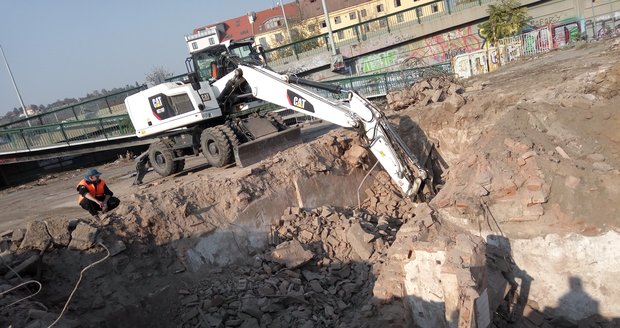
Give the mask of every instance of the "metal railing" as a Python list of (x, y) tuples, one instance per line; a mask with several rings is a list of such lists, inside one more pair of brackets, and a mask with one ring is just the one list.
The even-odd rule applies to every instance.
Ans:
[(128, 115), (121, 115), (50, 125), (44, 125), (35, 127), (0, 130), (0, 152), (15, 152), (35, 150), (100, 141), (109, 140), (134, 134), (135, 132)]
[[(398, 31), (452, 14), (453, 12), (462, 11), (474, 7), (485, 5), (493, 0), (466, 0), (462, 1), (456, 0), (438, 0), (383, 16), (367, 20), (351, 26), (333, 31), (335, 47), (357, 44), (384, 36), (388, 33)], [(293, 60), (304, 58), (329, 51), (328, 34), (326, 33), (289, 44), (265, 50), (266, 59), (270, 65), (277, 66)]]
[(145, 84), (134, 88), (92, 99), (82, 102), (60, 108), (47, 112), (5, 124), (0, 126), (0, 131), (3, 129), (8, 129), (32, 127), (63, 123), (73, 121), (81, 121), (91, 119), (113, 116), (123, 114), (127, 112), (124, 102), (124, 98), (147, 88)]
[[(74, 145), (114, 139), (134, 135), (135, 131), (128, 115), (127, 114), (99, 118), (32, 127), (25, 127), (9, 129), (0, 129), (0, 153), (10, 153), (43, 149), (61, 146)], [(449, 63), (445, 63), (426, 67), (407, 69), (399, 71), (352, 77), (324, 82), (339, 85), (346, 89), (355, 89), (362, 95), (368, 98), (386, 95), (388, 92), (402, 89), (423, 78), (440, 74), (450, 73), (451, 67)], [(316, 89), (315, 92), (329, 98), (336, 99), (344, 97), (345, 94), (339, 95)], [(300, 117), (297, 114), (295, 122), (313, 120), (309, 117)], [(273, 107), (267, 110), (279, 110)], [(283, 112), (285, 115), (293, 113)]]

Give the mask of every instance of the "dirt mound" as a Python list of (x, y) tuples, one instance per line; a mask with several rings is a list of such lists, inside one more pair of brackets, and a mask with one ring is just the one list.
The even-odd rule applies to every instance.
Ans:
[[(620, 49), (612, 45), (601, 53), (591, 47), (553, 55), (567, 57), (562, 59), (549, 55), (515, 68), (508, 67), (498, 72), (469, 80), (468, 84), (477, 86), (464, 94), (468, 101), (458, 112), (453, 113), (440, 104), (418, 105), (397, 113), (411, 119), (399, 118), (401, 135), (413, 134), (417, 140), (422, 130), (426, 133), (425, 137), (434, 142), (447, 166), (444, 187), (432, 203), (446, 217), (453, 217), (455, 222), (467, 222), (486, 231), (502, 231), (521, 236), (530, 236), (552, 232), (594, 234), (619, 227), (617, 208), (608, 205), (620, 197), (620, 160), (618, 126), (620, 118), (617, 113), (619, 64), (613, 59), (620, 55)], [(588, 64), (575, 67), (572, 61), (586, 55), (589, 60)]]

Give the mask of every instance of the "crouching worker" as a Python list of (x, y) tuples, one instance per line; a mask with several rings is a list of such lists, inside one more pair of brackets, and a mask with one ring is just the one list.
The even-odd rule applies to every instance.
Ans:
[(120, 204), (120, 200), (118, 198), (114, 197), (112, 192), (106, 185), (104, 180), (100, 178), (101, 174), (94, 168), (92, 168), (87, 170), (84, 177), (77, 186), (77, 190), (80, 195), (78, 201), (80, 206), (94, 216), (98, 216), (98, 212), (100, 211), (104, 213), (115, 208)]

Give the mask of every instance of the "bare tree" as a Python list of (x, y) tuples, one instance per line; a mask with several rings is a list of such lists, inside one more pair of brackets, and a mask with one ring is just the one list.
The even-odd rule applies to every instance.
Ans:
[(148, 85), (152, 86), (160, 84), (165, 82), (166, 79), (172, 77), (173, 75), (172, 73), (168, 71), (162, 66), (156, 66), (158, 67), (154, 67), (150, 73), (146, 75), (145, 81)]

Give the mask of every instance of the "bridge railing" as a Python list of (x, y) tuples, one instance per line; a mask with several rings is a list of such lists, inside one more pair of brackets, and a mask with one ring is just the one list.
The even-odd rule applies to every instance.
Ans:
[(147, 88), (143, 85), (138, 87), (107, 95), (71, 105), (16, 121), (0, 126), (0, 131), (3, 129), (8, 129), (32, 127), (63, 123), (73, 121), (80, 121), (123, 114), (127, 112), (124, 103), (124, 99), (129, 96)]
[(59, 146), (74, 145), (82, 143), (89, 143), (97, 141), (109, 140), (130, 135), (136, 133), (130, 121), (129, 116), (125, 114), (86, 120), (25, 128), (7, 129), (0, 129), (0, 152), (15, 152), (49, 148)]
[[(74, 145), (106, 140), (133, 135), (135, 131), (128, 114), (100, 118), (29, 127), (23, 127), (11, 129), (0, 129), (0, 153), (9, 153), (43, 149), (61, 146)], [(424, 78), (440, 74), (450, 74), (452, 66), (448, 63), (444, 63), (425, 67), (406, 69), (397, 71), (345, 78), (336, 80), (324, 81), (327, 83), (339, 85), (348, 90), (356, 90), (363, 96), (370, 98), (380, 96), (385, 96), (388, 92), (402, 89)], [(316, 89), (315, 92), (329, 98), (335, 99), (344, 98), (344, 94), (339, 95)], [(311, 120), (310, 117), (298, 117), (301, 115), (295, 114), (296, 120)], [(288, 115), (293, 113), (282, 112)]]

